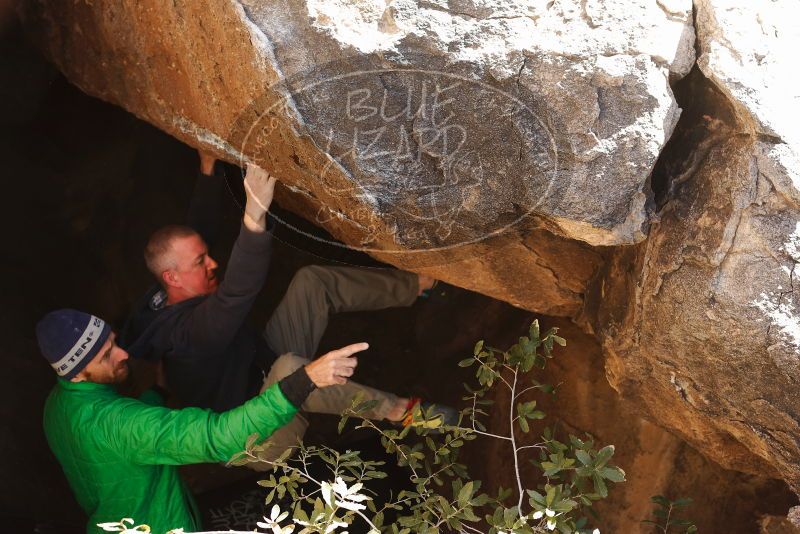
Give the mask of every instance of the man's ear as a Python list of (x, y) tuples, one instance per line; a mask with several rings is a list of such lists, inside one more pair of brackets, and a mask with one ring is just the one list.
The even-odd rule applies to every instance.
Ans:
[(86, 376), (83, 370), (74, 376), (70, 381), (74, 383), (82, 382), (86, 381)]
[(174, 287), (181, 287), (174, 272), (170, 269), (162, 272), (161, 275), (162, 280), (165, 286)]

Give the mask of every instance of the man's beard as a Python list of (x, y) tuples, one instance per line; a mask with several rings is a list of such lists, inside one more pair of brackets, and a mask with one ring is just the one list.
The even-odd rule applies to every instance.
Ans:
[(128, 378), (129, 372), (129, 367), (127, 362), (122, 362), (119, 366), (114, 369), (113, 373), (102, 376), (96, 376), (92, 373), (87, 372), (86, 379), (87, 381), (101, 384), (119, 384), (124, 382)]
[(121, 383), (128, 379), (129, 373), (129, 367), (127, 362), (123, 362), (122, 368), (115, 372), (115, 378), (114, 383)]

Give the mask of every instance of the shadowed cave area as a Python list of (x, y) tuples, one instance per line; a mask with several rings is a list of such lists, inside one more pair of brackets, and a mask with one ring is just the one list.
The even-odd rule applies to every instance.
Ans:
[[(2, 475), (1, 523), (8, 532), (84, 532), (85, 519), (46, 443), (41, 426), (42, 403), (56, 378), (37, 350), (33, 326), (44, 313), (59, 306), (87, 310), (120, 326), (134, 301), (152, 283), (140, 254), (147, 238), (158, 226), (183, 221), (197, 167), (196, 151), (118, 108), (85, 95), (56, 72), (13, 28), (2, 36), (0, 150), (5, 176), (2, 200), (2, 341)], [(558, 326), (568, 342), (540, 379), (560, 386), (557, 397), (539, 401), (550, 425), (557, 418), (564, 433), (592, 433), (600, 443), (616, 445), (616, 463), (626, 471), (628, 481), (613, 488), (609, 498), (597, 506), (600, 532), (651, 532), (639, 522), (651, 516), (650, 496), (691, 497), (695, 502), (687, 514), (702, 532), (757, 533), (762, 515), (784, 515), (797, 500), (783, 482), (724, 470), (666, 431), (638, 417), (635, 407), (621, 400), (607, 382), (599, 343), (566, 319), (539, 317), (545, 326)], [(457, 367), (478, 339), (506, 348), (525, 332), (535, 315), (500, 301), (442, 283), (431, 295), (408, 308), (334, 316), (320, 352), (358, 341), (368, 341), (372, 348), (360, 358), (357, 380), (405, 395), (416, 395), (461, 406), (462, 383), (470, 379), (470, 371)], [(208, 529), (251, 529), (262, 514), (264, 490), (255, 484), (262, 476), (242, 468), (207, 465), (182, 468), (185, 477), (198, 497)], [(388, 268), (367, 256), (320, 243), (279, 226), (268, 280), (251, 319), (261, 326), (283, 294), (294, 272), (304, 265), (323, 263)], [(512, 484), (502, 445), (478, 440), (465, 447), (463, 455), (474, 477), (492, 489)], [(339, 436), (334, 417), (314, 416), (308, 441), (359, 450), (388, 461), (375, 435), (349, 427)], [(225, 200), (224, 240), (213, 254), (224, 265), (241, 217), (241, 170), (227, 165), (229, 193)], [(323, 231), (277, 207), (282, 216), (316, 236)], [(133, 384), (148, 381), (146, 368), (133, 367)], [(402, 470), (394, 468), (386, 484), (402, 478)], [(498, 411), (508, 401), (498, 396)]]

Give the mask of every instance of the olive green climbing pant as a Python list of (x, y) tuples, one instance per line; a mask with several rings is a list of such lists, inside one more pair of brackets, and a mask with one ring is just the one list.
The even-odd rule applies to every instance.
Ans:
[[(308, 266), (300, 269), (293, 278), (285, 295), (266, 325), (264, 335), (271, 349), (280, 356), (272, 366), (264, 381), (262, 391), (311, 361), (328, 324), (330, 313), (375, 310), (398, 306), (410, 306), (418, 296), (418, 278), (416, 274), (395, 270), (346, 267)], [(368, 419), (383, 420), (399, 398), (395, 395), (359, 384), (351, 380), (347, 384), (316, 389), (310, 394), (302, 407), (303, 412), (340, 414), (351, 405), (353, 397), (362, 392), (364, 400), (378, 400), (377, 406), (364, 414)], [(300, 413), (270, 436), (268, 448), (260, 456), (267, 461), (277, 459), (287, 448), (298, 445), (308, 426), (308, 421)], [(267, 470), (271, 468), (265, 461), (248, 465), (257, 470)]]

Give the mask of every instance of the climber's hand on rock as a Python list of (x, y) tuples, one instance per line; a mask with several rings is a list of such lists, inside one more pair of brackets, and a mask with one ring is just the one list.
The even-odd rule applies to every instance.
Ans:
[(264, 231), (266, 227), (266, 216), (273, 198), (276, 179), (264, 170), (254, 164), (248, 163), (244, 183), (247, 198), (246, 202), (244, 218), (244, 223), (250, 230), (258, 232)]
[(309, 377), (318, 388), (334, 385), (342, 385), (347, 383), (348, 378), (352, 376), (357, 365), (357, 360), (354, 354), (370, 348), (368, 344), (363, 342), (354, 344), (329, 352), (305, 366), (306, 371)]
[(200, 172), (205, 175), (212, 175), (216, 161), (216, 157), (212, 153), (199, 149), (198, 153), (200, 160)]

